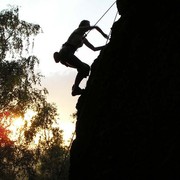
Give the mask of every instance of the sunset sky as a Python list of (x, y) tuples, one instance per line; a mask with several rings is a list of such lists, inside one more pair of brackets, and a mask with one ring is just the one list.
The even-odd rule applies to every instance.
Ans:
[[(77, 111), (75, 107), (79, 96), (71, 97), (71, 88), (74, 82), (75, 77), (78, 72), (74, 69), (68, 68), (60, 64), (55, 64), (53, 57), (53, 53), (61, 48), (61, 46), (67, 39), (73, 30), (77, 28), (81, 20), (86, 19), (90, 21), (91, 25), (94, 25), (102, 16), (106, 11), (116, 0), (0, 0), (1, 10), (8, 7), (7, 4), (14, 5), (18, 5), (19, 7), (20, 19), (27, 21), (27, 22), (39, 24), (42, 28), (43, 32), (36, 37), (35, 41), (35, 45), (33, 53), (35, 55), (39, 58), (40, 62), (39, 71), (45, 76), (42, 80), (42, 86), (47, 88), (49, 92), (48, 99), (49, 102), (53, 102), (57, 105), (58, 111), (60, 115), (60, 121), (61, 127), (65, 132), (65, 138), (69, 138), (74, 130), (74, 124), (72, 124), (72, 119), (71, 114)], [(101, 20), (97, 25), (107, 34), (109, 34), (117, 12), (116, 3)], [(99, 52), (94, 52), (87, 48), (85, 45), (77, 51), (76, 54), (82, 61), (90, 65), (91, 65), (94, 59), (98, 56)], [(103, 45), (106, 43), (106, 39), (99, 34), (95, 29), (89, 33), (87, 38), (95, 47)], [(80, 86), (83, 88), (86, 86), (87, 79), (84, 79)], [(117, 19), (120, 17), (118, 15)]]

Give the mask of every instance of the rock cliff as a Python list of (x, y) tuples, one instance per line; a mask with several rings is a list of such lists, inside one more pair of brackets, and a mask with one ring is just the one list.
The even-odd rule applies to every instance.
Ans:
[(180, 0), (153, 0), (149, 1), (139, 0), (117, 0), (117, 7), (121, 17), (113, 24), (111, 37), (110, 41), (92, 65), (90, 74), (84, 94), (79, 97), (77, 104), (76, 138), (73, 143), (71, 148), (70, 175), (70, 180), (120, 180), (139, 179), (148, 180), (161, 179), (165, 177), (170, 180), (180, 179), (180, 109), (180, 4)]

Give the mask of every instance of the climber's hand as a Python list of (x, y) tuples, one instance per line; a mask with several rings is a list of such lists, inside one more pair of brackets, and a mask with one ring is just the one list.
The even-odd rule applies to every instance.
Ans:
[(106, 34), (102, 35), (108, 40), (109, 38), (110, 37)]

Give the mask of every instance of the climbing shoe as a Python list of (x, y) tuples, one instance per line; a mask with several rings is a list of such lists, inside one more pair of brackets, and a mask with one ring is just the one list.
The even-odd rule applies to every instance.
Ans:
[(72, 96), (81, 95), (83, 92), (85, 90), (78, 87), (73, 86), (72, 89), (72, 94), (71, 92)]

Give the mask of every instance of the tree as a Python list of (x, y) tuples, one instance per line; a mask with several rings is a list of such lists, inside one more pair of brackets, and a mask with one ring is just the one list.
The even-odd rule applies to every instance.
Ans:
[[(13, 7), (0, 12), (0, 93), (0, 135), (1, 140), (9, 142), (4, 146), (0, 146), (1, 159), (0, 162), (0, 177), (10, 179), (9, 174), (14, 179), (58, 179), (60, 168), (65, 159), (64, 158), (65, 154), (67, 154), (67, 147), (63, 147), (62, 131), (58, 128), (56, 119), (58, 117), (56, 105), (48, 103), (46, 97), (48, 93), (47, 88), (41, 88), (41, 81), (42, 75), (38, 72), (36, 72), (36, 66), (40, 63), (37, 57), (33, 55), (29, 55), (29, 50), (33, 48), (34, 38), (37, 34), (41, 32), (41, 27), (36, 24), (29, 23), (19, 19), (19, 11), (18, 7)], [(8, 132), (5, 127), (9, 126), (15, 117), (19, 116), (23, 119), (28, 109), (32, 109), (35, 113), (30, 122), (26, 121), (21, 133), (19, 135), (19, 141), (15, 142), (11, 142), (8, 138)], [(38, 143), (34, 145), (33, 142), (38, 138)]]
[[(23, 115), (27, 109), (31, 108), (32, 109), (37, 110), (37, 104), (41, 103), (44, 98), (44, 95), (47, 94), (47, 90), (45, 89), (40, 90), (33, 87), (35, 85), (40, 85), (40, 80), (42, 76), (38, 73), (35, 73), (35, 65), (39, 63), (38, 58), (34, 56), (28, 56), (28, 50), (30, 47), (30, 36), (34, 36), (38, 34), (41, 29), (39, 25), (36, 25), (19, 20), (18, 8), (13, 7), (9, 10), (5, 10), (1, 12), (0, 17), (1, 24), (0, 27), (0, 70), (1, 68), (0, 75), (0, 109), (1, 113), (5, 111), (9, 111), (12, 113)], [(26, 57), (22, 57), (24, 50), (26, 53)], [(8, 61), (6, 57), (9, 57)]]

